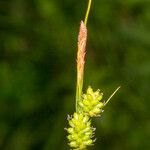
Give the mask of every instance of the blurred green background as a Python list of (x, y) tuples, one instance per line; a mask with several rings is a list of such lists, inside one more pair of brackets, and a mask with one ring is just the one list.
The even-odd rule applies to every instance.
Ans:
[[(73, 113), (75, 109), (76, 64), (77, 38), (80, 20), (84, 18), (87, 5), (87, 0), (78, 1), (74, 0), (1, 0), (0, 3), (0, 150), (65, 150), (69, 149), (66, 138), (66, 133), (63, 128), (67, 126), (66, 116)], [(109, 105), (105, 108), (105, 112), (101, 118), (97, 118), (93, 120), (94, 124), (97, 128), (96, 134), (97, 140), (95, 146), (89, 149), (100, 150), (98, 149), (109, 150), (150, 150), (150, 115), (149, 111), (150, 107), (150, 94), (149, 90), (150, 86), (150, 0), (93, 0), (92, 8), (89, 19), (88, 26), (88, 38), (84, 84), (84, 92), (89, 84), (95, 89), (100, 88), (104, 94), (105, 101), (117, 86), (122, 85), (121, 90), (116, 94)]]

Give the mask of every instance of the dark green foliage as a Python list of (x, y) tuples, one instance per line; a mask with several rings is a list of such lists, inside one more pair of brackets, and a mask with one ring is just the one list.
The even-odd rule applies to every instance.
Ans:
[[(76, 74), (76, 60), (77, 38), (80, 20), (84, 18), (84, 14), (87, 5), (87, 1), (67, 0), (0, 0), (0, 150), (66, 150), (70, 148), (67, 145), (66, 134), (63, 129), (67, 124), (65, 117), (68, 112), (74, 113)], [(92, 8), (88, 24), (88, 36), (87, 53), (85, 71), (85, 89), (89, 84), (96, 89), (100, 88), (104, 94), (105, 101), (108, 97), (118, 85), (122, 86), (121, 90), (115, 95), (111, 102), (107, 107), (104, 114), (101, 119), (94, 119), (97, 130), (97, 140), (94, 149), (113, 150), (148, 150), (150, 146), (149, 142), (150, 136), (149, 106), (150, 106), (149, 94), (150, 68), (150, 0), (127, 0), (123, 1), (117, 0), (93, 0)]]

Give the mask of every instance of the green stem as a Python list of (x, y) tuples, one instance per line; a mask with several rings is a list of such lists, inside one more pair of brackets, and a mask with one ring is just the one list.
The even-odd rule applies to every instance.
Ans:
[(88, 18), (91, 6), (92, 0), (89, 0), (87, 9), (84, 22), (85, 26), (87, 25)]
[(76, 87), (76, 112), (78, 112), (78, 105), (79, 93), (78, 84)]
[(77, 83), (76, 90), (76, 112), (79, 112), (78, 104), (81, 99), (82, 92), (83, 82), (82, 85), (78, 85)]

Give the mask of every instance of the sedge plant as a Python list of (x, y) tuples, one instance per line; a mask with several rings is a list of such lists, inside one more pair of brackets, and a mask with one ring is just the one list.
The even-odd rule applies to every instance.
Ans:
[(87, 23), (90, 10), (91, 6), (92, 0), (89, 0), (87, 9), (84, 21), (81, 21), (80, 26), (78, 38), (78, 42), (77, 61), (77, 76), (76, 93), (76, 97), (75, 110), (74, 114), (70, 116), (68, 115), (67, 121), (68, 119), (69, 126), (68, 128), (64, 128), (66, 129), (68, 133), (67, 138), (68, 139), (70, 148), (76, 150), (85, 150), (88, 146), (92, 146), (93, 145), (95, 141), (94, 134), (95, 128), (90, 124), (92, 124), (92, 120), (90, 120), (94, 117), (100, 117), (102, 112), (103, 112), (104, 108), (108, 103), (113, 96), (119, 89), (121, 87), (118, 87), (108, 99), (107, 101), (103, 101), (102, 102), (103, 94), (99, 89), (95, 91), (89, 86), (84, 94), (82, 90), (83, 88), (84, 67), (85, 61), (86, 46), (87, 36)]

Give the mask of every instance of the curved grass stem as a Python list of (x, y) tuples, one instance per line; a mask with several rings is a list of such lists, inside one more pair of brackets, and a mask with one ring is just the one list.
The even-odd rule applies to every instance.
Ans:
[(84, 22), (85, 26), (87, 25), (88, 18), (91, 6), (92, 0), (89, 0), (87, 9)]

